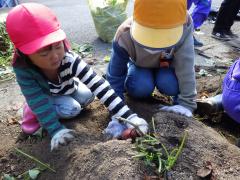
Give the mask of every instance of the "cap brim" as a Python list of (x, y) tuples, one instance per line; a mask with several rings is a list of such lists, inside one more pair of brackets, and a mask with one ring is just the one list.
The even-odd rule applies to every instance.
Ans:
[(53, 43), (61, 41), (65, 39), (66, 37), (66, 35), (64, 31), (60, 29), (58, 30), (53, 32), (35, 40), (20, 47), (18, 47), (19, 50), (25, 54), (32, 54), (39, 50), (40, 49)]
[(180, 40), (183, 33), (183, 25), (178, 26), (174, 28), (164, 29), (155, 29), (147, 27), (141, 25), (135, 21), (134, 21), (131, 27), (131, 35), (134, 40), (138, 43), (144, 46), (152, 48), (162, 48), (169, 47), (174, 45)]

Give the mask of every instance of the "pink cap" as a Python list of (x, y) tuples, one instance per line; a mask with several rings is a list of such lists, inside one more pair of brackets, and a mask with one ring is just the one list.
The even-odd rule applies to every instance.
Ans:
[(66, 35), (63, 30), (60, 29), (60, 25), (57, 19), (55, 14), (47, 7), (41, 4), (35, 3), (23, 3), (13, 8), (8, 14), (6, 21), (6, 28), (10, 38), (14, 45), (18, 49), (25, 54), (31, 54), (35, 52), (41, 48), (51, 44), (65, 39)]

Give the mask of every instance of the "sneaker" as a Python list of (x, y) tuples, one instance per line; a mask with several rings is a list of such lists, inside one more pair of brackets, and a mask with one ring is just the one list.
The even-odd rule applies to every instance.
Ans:
[(202, 47), (203, 45), (203, 43), (199, 41), (194, 37), (196, 36), (193, 36), (194, 42), (194, 46), (197, 47)]
[(227, 40), (231, 40), (232, 38), (230, 36), (223, 32), (212, 32), (212, 35), (211, 36), (216, 39), (227, 41)]

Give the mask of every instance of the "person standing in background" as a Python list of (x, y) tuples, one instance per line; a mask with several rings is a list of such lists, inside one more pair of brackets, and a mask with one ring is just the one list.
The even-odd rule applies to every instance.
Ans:
[[(193, 10), (191, 15), (193, 20), (194, 28), (195, 31), (200, 31), (200, 29), (199, 29), (207, 18), (211, 9), (212, 0), (188, 0), (187, 3), (187, 9), (189, 10), (194, 3), (195, 7)], [(194, 45), (198, 47), (204, 46), (203, 45), (203, 43), (198, 40), (197, 40), (195, 36), (193, 36), (194, 40)]]
[(234, 22), (234, 20), (238, 13), (240, 8), (240, 0), (224, 0), (222, 3), (218, 13), (217, 17), (212, 33), (212, 37), (217, 39), (224, 40), (230, 40), (234, 38), (238, 38), (238, 35), (234, 34), (231, 30), (231, 28)]

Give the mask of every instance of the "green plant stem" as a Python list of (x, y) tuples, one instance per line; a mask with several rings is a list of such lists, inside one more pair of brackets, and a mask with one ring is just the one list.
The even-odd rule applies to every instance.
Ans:
[(21, 154), (27, 157), (40, 165), (52, 171), (52, 172), (56, 173), (56, 171), (49, 166), (49, 165), (42, 162), (36, 158), (30, 155), (29, 155), (17, 148), (15, 148), (16, 151)]
[(155, 124), (154, 119), (152, 116), (152, 123), (154, 134), (156, 134)]
[(166, 169), (169, 170), (173, 167), (179, 156), (182, 151), (184, 145), (186, 140), (187, 134), (188, 134), (186, 130), (184, 133), (184, 134), (183, 138), (181, 142), (181, 144), (178, 150), (171, 163)]
[(158, 142), (159, 140), (157, 138), (153, 137), (150, 135), (146, 134), (145, 136), (152, 140), (153, 141)]
[(169, 153), (166, 147), (164, 146), (166, 145), (161, 144), (167, 156), (168, 157), (169, 157)]
[(160, 155), (158, 155), (158, 159), (159, 165), (158, 169), (159, 175), (161, 173), (162, 169), (162, 161)]
[[(26, 171), (18, 176), (23, 177), (29, 174), (29, 170)], [(38, 168), (34, 168), (35, 170), (39, 170), (40, 172), (45, 170), (46, 168), (44, 166), (44, 169)]]
[(116, 117), (117, 120), (125, 122), (131, 125), (136, 129), (140, 136), (143, 136), (145, 134), (139, 129), (138, 125), (136, 125), (128, 120), (124, 118), (120, 117)]

